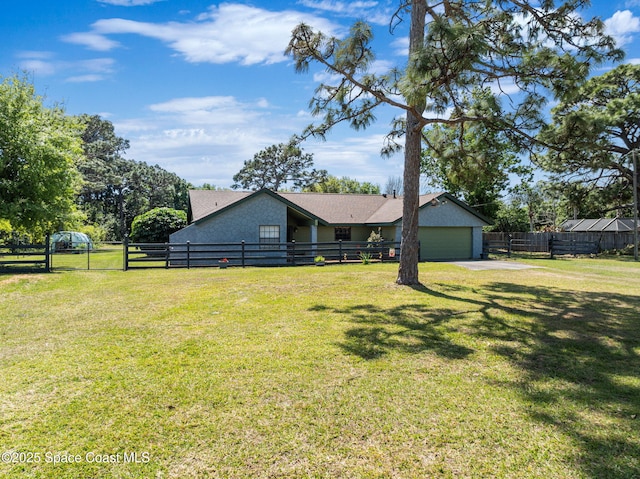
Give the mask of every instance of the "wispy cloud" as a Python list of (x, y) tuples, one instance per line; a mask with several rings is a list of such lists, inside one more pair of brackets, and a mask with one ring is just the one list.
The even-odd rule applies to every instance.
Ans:
[(92, 24), (90, 32), (76, 33), (65, 36), (63, 40), (83, 45), (90, 49), (105, 51), (121, 45), (109, 37), (112, 35), (125, 34), (134, 34), (159, 40), (184, 57), (186, 61), (194, 63), (239, 63), (244, 65), (277, 63), (287, 60), (283, 53), (289, 41), (292, 29), (301, 22), (305, 22), (329, 34), (335, 33), (340, 27), (323, 18), (292, 10), (278, 11), (271, 11), (247, 5), (224, 3), (217, 6), (213, 6), (206, 12), (198, 16), (195, 21), (159, 23), (142, 22), (119, 18), (103, 19)]
[(101, 51), (109, 51), (120, 46), (120, 43), (112, 40), (103, 35), (93, 32), (82, 32), (80, 33), (74, 33), (62, 36), (62, 40), (69, 43), (73, 43), (83, 45), (92, 50)]
[(93, 82), (105, 79), (107, 75), (111, 74), (114, 70), (115, 61), (111, 58), (99, 58), (77, 61), (65, 61), (57, 60), (52, 52), (40, 51), (26, 51), (18, 53), (20, 68), (43, 76), (49, 76), (61, 73), (68, 74), (65, 81), (70, 82)]
[(389, 10), (385, 8), (381, 8), (379, 1), (351, 1), (329, 0), (300, 0), (300, 4), (306, 7), (320, 11), (327, 12), (340, 16), (356, 18), (362, 18), (369, 22), (374, 24), (387, 25), (391, 16)]
[(143, 6), (166, 0), (96, 0), (100, 3), (109, 4), (117, 6), (133, 7), (134, 6)]
[(226, 128), (242, 125), (258, 120), (264, 113), (257, 103), (242, 103), (230, 96), (211, 96), (207, 97), (191, 97), (179, 98), (149, 106), (150, 110), (157, 113), (171, 116), (182, 125), (216, 127), (222, 126)]
[[(160, 165), (197, 185), (206, 182), (225, 187), (230, 186), (230, 178), (240, 170), (244, 161), (251, 159), (255, 153), (270, 145), (288, 141), (292, 132), (301, 130), (309, 121), (309, 115), (276, 114), (262, 97), (253, 101), (242, 101), (232, 96), (204, 96), (175, 98), (147, 106), (151, 114), (145, 118), (113, 119), (118, 135), (129, 138), (131, 145), (128, 156), (137, 160)], [(314, 154), (315, 167), (328, 169), (330, 173), (338, 176), (347, 175), (355, 165), (368, 173), (359, 176), (358, 180), (383, 183), (387, 176), (401, 174), (401, 160), (376, 160), (374, 166), (367, 162), (372, 155), (378, 159), (383, 135), (379, 133), (353, 136), (347, 128), (347, 136), (342, 138), (331, 135), (326, 142), (309, 140), (304, 146), (305, 151)]]

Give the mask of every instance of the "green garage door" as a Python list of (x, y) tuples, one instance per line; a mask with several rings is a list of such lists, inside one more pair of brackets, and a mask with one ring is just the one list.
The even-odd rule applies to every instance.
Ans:
[(421, 260), (472, 259), (472, 228), (466, 227), (421, 227), (419, 231), (420, 249), (420, 256)]

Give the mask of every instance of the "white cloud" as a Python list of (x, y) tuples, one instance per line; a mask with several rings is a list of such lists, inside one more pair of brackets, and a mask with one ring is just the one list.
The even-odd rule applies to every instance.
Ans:
[(404, 37), (394, 40), (391, 44), (395, 54), (404, 57), (408, 57), (409, 51), (409, 37)]
[(196, 21), (186, 22), (171, 22), (159, 24), (116, 18), (99, 20), (93, 24), (91, 32), (67, 35), (64, 39), (71, 42), (82, 44), (91, 49), (105, 50), (119, 46), (119, 43), (109, 39), (107, 35), (124, 34), (135, 34), (160, 40), (185, 58), (187, 62), (198, 63), (206, 62), (218, 64), (236, 62), (246, 65), (265, 63), (267, 64), (285, 61), (284, 51), (289, 41), (292, 29), (301, 22), (310, 24), (328, 34), (333, 34), (338, 30), (337, 26), (324, 19), (303, 13), (289, 10), (276, 12), (241, 4), (224, 3), (218, 6), (211, 6), (208, 12), (198, 16)]
[(66, 82), (73, 83), (85, 83), (96, 82), (104, 80), (104, 76), (97, 74), (88, 74), (84, 75), (72, 76), (66, 79)]
[(24, 51), (18, 52), (16, 56), (20, 58), (47, 60), (52, 58), (56, 55), (52, 52), (48, 51), (34, 51), (30, 50), (28, 51)]
[(207, 182), (226, 187), (231, 185), (233, 175), (239, 171), (244, 161), (252, 158), (254, 154), (269, 145), (286, 141), (292, 132), (300, 129), (300, 121), (285, 116), (274, 119), (264, 98), (243, 102), (231, 96), (177, 97), (176, 98), (147, 106), (152, 116), (140, 119), (115, 120), (114, 124), (119, 135), (129, 139), (132, 144), (127, 156), (137, 160), (159, 165), (197, 185)]
[(298, 3), (306, 7), (321, 11), (327, 11), (333, 14), (348, 17), (361, 18), (365, 18), (367, 22), (382, 25), (388, 25), (391, 15), (389, 11), (385, 9), (381, 9), (378, 1), (350, 1), (328, 0), (302, 0)]
[(611, 18), (605, 20), (605, 25), (606, 33), (615, 38), (618, 46), (620, 46), (629, 43), (633, 40), (633, 34), (640, 32), (640, 19), (634, 16), (630, 10), (616, 11)]
[(192, 125), (227, 128), (231, 126), (244, 125), (257, 119), (262, 113), (255, 108), (255, 104), (242, 104), (233, 97), (227, 96), (211, 96), (207, 97), (190, 97), (174, 99), (166, 102), (155, 104), (148, 107), (151, 111), (171, 116), (182, 125)]
[(36, 73), (40, 75), (47, 76), (55, 74), (56, 70), (55, 64), (51, 62), (37, 59), (25, 59), (19, 62), (20, 69), (31, 72)]
[(511, 95), (516, 94), (522, 91), (520, 87), (516, 84), (512, 78), (509, 78), (504, 80), (492, 82), (490, 86), (491, 90), (494, 94), (503, 95)]
[(103, 80), (106, 76), (114, 71), (114, 67), (115, 61), (111, 58), (99, 58), (72, 62), (56, 60), (54, 54), (48, 52), (30, 51), (22, 52), (18, 55), (21, 59), (19, 63), (20, 68), (43, 76), (49, 76), (61, 73), (68, 75), (65, 81), (70, 82), (92, 82)]
[[(293, 132), (302, 130), (309, 122), (308, 111), (279, 115), (267, 108), (268, 104), (261, 98), (251, 101), (241, 101), (231, 96), (178, 97), (148, 106), (149, 117), (112, 120), (118, 134), (130, 140), (131, 146), (127, 153), (127, 157), (152, 164), (157, 164), (197, 185), (207, 182), (223, 187), (230, 187), (233, 177), (240, 169), (244, 161), (251, 159), (257, 152), (270, 145), (287, 141)], [(345, 126), (336, 128), (325, 142), (310, 139), (302, 146), (306, 152), (313, 153), (315, 167), (327, 169), (332, 175), (356, 177), (352, 171), (358, 171), (357, 180), (383, 184), (388, 176), (399, 175), (402, 170), (402, 159), (384, 160), (379, 155), (383, 142), (383, 134), (376, 132), (354, 134), (352, 130)]]
[(73, 43), (83, 45), (92, 50), (101, 51), (108, 51), (120, 46), (120, 43), (109, 39), (103, 35), (98, 34), (94, 32), (83, 32), (79, 33), (75, 33), (63, 36), (62, 40), (69, 43)]
[(209, 97), (190, 97), (173, 99), (162, 103), (154, 104), (149, 107), (152, 111), (180, 113), (197, 111), (202, 110), (211, 110), (219, 108), (231, 108), (239, 106), (233, 96), (211, 96)]
[(161, 1), (165, 0), (96, 0), (100, 3), (103, 3), (118, 6), (123, 6), (127, 7), (149, 5)]

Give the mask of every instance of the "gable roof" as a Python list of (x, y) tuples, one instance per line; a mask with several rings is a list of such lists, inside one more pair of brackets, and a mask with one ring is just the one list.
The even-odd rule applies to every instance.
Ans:
[(199, 220), (223, 209), (252, 194), (252, 192), (244, 192), (217, 190), (189, 190), (188, 194), (189, 196), (190, 220), (195, 221)]
[[(255, 192), (239, 191), (189, 190), (191, 222), (199, 222), (224, 211), (255, 196), (262, 194), (267, 194), (281, 201), (302, 214), (316, 220), (325, 225), (355, 225), (359, 224), (376, 225), (392, 224), (402, 219), (403, 202), (401, 197), (394, 197), (389, 195), (316, 193), (274, 192), (268, 189), (263, 189)], [(488, 224), (490, 222), (477, 212), (447, 193), (435, 193), (420, 196), (420, 208), (443, 198), (450, 200)]]

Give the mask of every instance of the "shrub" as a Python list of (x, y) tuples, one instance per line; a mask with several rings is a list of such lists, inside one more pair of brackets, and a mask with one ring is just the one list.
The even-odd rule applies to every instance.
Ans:
[(169, 241), (169, 235), (187, 225), (187, 214), (183, 211), (164, 207), (162, 208), (156, 208), (135, 217), (132, 224), (132, 228), (130, 237), (132, 241), (142, 243), (163, 243)]
[(76, 230), (85, 234), (91, 238), (94, 243), (99, 243), (105, 241), (107, 234), (107, 230), (103, 227), (99, 225), (93, 224), (89, 224), (87, 225), (83, 225), (77, 228)]

